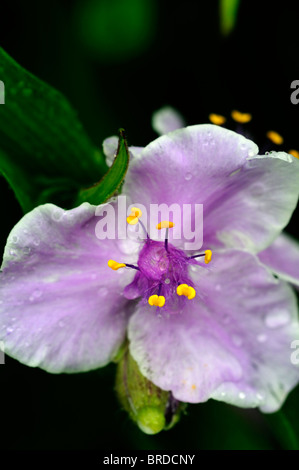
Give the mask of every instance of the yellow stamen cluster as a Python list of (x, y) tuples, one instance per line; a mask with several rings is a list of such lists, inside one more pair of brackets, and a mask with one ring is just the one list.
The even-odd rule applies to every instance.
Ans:
[(196, 296), (196, 292), (194, 288), (186, 284), (182, 284), (177, 287), (177, 294), (180, 296), (184, 295), (185, 296), (190, 300), (192, 299)]
[(126, 266), (127, 265), (123, 263), (119, 263), (115, 261), (110, 259), (108, 262), (108, 266), (115, 271)]
[(163, 221), (161, 222), (156, 225), (156, 229), (160, 230), (164, 228), (172, 228), (174, 227), (174, 223), (170, 221)]
[(205, 252), (205, 256), (204, 260), (207, 265), (211, 260), (212, 258), (212, 251), (210, 250), (206, 250)]
[(127, 217), (127, 223), (131, 225), (134, 225), (138, 223), (138, 219), (142, 216), (142, 212), (139, 208), (135, 207), (134, 206), (131, 210), (131, 212), (130, 216)]
[(268, 139), (272, 141), (274, 144), (279, 145), (283, 144), (284, 140), (282, 136), (276, 132), (271, 130), (272, 131), (268, 131), (266, 135)]
[(218, 114), (212, 113), (210, 114), (209, 115), (209, 119), (213, 124), (217, 125), (221, 125), (225, 123), (226, 121), (226, 117), (223, 116)]
[(252, 115), (249, 113), (243, 113), (239, 111), (235, 110), (234, 109), (231, 113), (231, 116), (234, 121), (244, 124), (250, 122), (252, 118)]
[(162, 307), (165, 305), (165, 297), (163, 296), (153, 295), (149, 297), (148, 301), (149, 305), (153, 306)]

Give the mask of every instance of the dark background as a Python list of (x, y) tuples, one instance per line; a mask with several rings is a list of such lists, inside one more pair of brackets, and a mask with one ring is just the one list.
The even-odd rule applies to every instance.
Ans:
[[(125, 14), (119, 12), (120, 0), (100, 0), (96, 0), (99, 10), (88, 10), (92, 0), (25, 0), (14, 0), (0, 5), (0, 45), (24, 67), (65, 94), (75, 108), (94, 143), (100, 147), (104, 138), (117, 133), (118, 128), (125, 127), (130, 145), (144, 146), (157, 136), (151, 128), (151, 113), (164, 105), (172, 105), (182, 113), (189, 125), (207, 122), (209, 113), (214, 112), (229, 116), (232, 109), (253, 113), (253, 119), (246, 129), (260, 148), (269, 150), (266, 137), (267, 130), (273, 129), (285, 136), (284, 150), (299, 149), (299, 105), (290, 104), (291, 82), (299, 77), (298, 45), (298, 9), (294, 8), (295, 2), (241, 1), (237, 24), (231, 34), (225, 38), (220, 31), (218, 1), (185, 0), (177, 3), (173, 1), (139, 0), (144, 8), (138, 8), (134, 0), (129, 0)], [(12, 449), (260, 449), (287, 448), (289, 428), (285, 417), (299, 417), (298, 390), (291, 393), (281, 415), (265, 416), (254, 410), (243, 410), (224, 404), (211, 401), (206, 404), (189, 406), (187, 414), (173, 430), (152, 437), (142, 434), (120, 409), (113, 392), (115, 367), (111, 365), (99, 371), (71, 376), (57, 376), (26, 367), (7, 357), (6, 364), (0, 368), (1, 398), (1, 448)], [(0, 177), (1, 234), (0, 239), (2, 251), (8, 233), (23, 214), (5, 180)], [(298, 209), (287, 229), (298, 238)], [(235, 129), (235, 124), (228, 120), (228, 127)], [(296, 431), (299, 436), (298, 418)], [(101, 27), (95, 28), (96, 20)]]

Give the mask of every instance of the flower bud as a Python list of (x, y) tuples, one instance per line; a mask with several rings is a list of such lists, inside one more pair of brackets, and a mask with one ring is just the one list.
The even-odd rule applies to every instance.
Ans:
[(163, 430), (170, 429), (179, 419), (181, 411), (185, 408), (185, 404), (181, 403), (172, 397), (171, 392), (164, 391), (155, 385), (142, 375), (137, 364), (130, 354), (127, 349), (119, 361), (117, 366), (116, 383), (116, 392), (121, 404), (142, 431), (147, 434), (156, 434)]

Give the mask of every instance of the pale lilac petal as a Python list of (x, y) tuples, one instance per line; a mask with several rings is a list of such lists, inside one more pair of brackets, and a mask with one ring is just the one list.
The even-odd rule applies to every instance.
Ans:
[[(204, 245), (212, 247), (229, 247), (246, 249), (255, 252), (266, 248), (287, 224), (298, 200), (299, 161), (291, 156), (282, 152), (272, 153), (263, 157), (256, 156), (258, 149), (253, 142), (238, 134), (218, 126), (206, 124), (184, 128), (160, 137), (145, 148), (139, 159), (132, 162), (123, 190), (135, 204), (142, 204), (150, 211), (150, 204), (179, 204), (183, 215), (183, 204), (192, 204), (194, 221), (194, 204), (202, 204), (204, 216), (203, 223)], [(186, 228), (182, 222), (183, 233)]]
[(166, 134), (173, 131), (184, 127), (185, 123), (184, 119), (179, 112), (175, 109), (169, 106), (166, 106), (153, 113), (152, 120), (152, 126), (155, 131), (160, 135)]
[(258, 255), (261, 261), (267, 266), (276, 274), (281, 278), (299, 287), (299, 243), (291, 237), (285, 233), (282, 233), (267, 249), (259, 253)]
[(11, 232), (6, 246), (0, 281), (1, 302), (0, 309), (0, 338), (5, 344), (5, 350), (7, 354), (30, 366), (38, 366), (50, 372), (72, 372), (88, 370), (103, 366), (111, 360), (124, 340), (127, 321), (130, 310), (128, 302), (121, 294), (123, 287), (131, 282), (134, 274), (128, 268), (118, 272), (112, 271), (107, 265), (108, 259), (113, 258), (119, 261), (128, 262), (128, 256), (119, 249), (119, 244), (114, 240), (98, 240), (95, 234), (95, 227), (99, 219), (95, 214), (95, 207), (85, 202), (79, 207), (69, 211), (65, 211), (51, 204), (41, 206), (24, 216)]
[[(112, 164), (116, 155), (118, 146), (118, 140), (119, 140), (117, 136), (112, 136), (108, 138), (106, 138), (103, 142), (103, 151), (106, 158), (106, 164), (110, 167)], [(138, 147), (133, 146), (129, 147), (130, 156), (131, 158), (138, 157), (143, 149), (143, 147)]]
[(259, 262), (255, 256), (245, 252), (229, 251), (214, 256), (211, 271), (198, 269), (191, 271), (193, 281), (197, 289), (197, 295), (194, 301), (188, 301), (184, 313), (160, 318), (152, 308), (141, 307), (131, 318), (129, 324), (130, 351), (140, 368), (143, 374), (164, 390), (171, 390), (175, 398), (182, 401), (196, 403), (213, 398), (243, 407), (259, 407), (266, 412), (275, 411), (281, 406), (288, 393), (299, 382), (299, 366), (291, 364), (291, 342), (299, 337), (298, 315), (295, 295), (291, 288), (285, 283), (276, 279)]

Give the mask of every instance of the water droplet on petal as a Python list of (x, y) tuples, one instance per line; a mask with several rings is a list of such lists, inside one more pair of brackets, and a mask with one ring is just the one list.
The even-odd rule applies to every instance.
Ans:
[(187, 172), (185, 175), (185, 179), (186, 181), (190, 181), (192, 178), (192, 173), (191, 172)]
[(257, 340), (258, 342), (263, 343), (267, 340), (267, 335), (262, 333), (258, 335), (257, 336)]
[(190, 269), (191, 269), (192, 272), (197, 272), (198, 270), (198, 265), (191, 265)]
[(226, 392), (221, 392), (221, 396), (223, 397), (226, 396)]
[(13, 244), (14, 242), (15, 244), (18, 243), (19, 239), (19, 237), (15, 235), (14, 235), (11, 240)]
[(33, 242), (35, 246), (39, 246), (40, 242), (40, 239), (39, 238), (35, 238), (34, 237)]
[(60, 221), (62, 218), (64, 214), (64, 211), (61, 209), (56, 209), (52, 214), (52, 219), (55, 221)]
[(256, 155), (256, 151), (252, 149), (249, 149), (248, 153), (248, 157), (254, 157)]
[(99, 295), (103, 297), (105, 297), (108, 293), (108, 289), (105, 287), (101, 287), (98, 291)]
[(265, 323), (267, 327), (271, 328), (275, 328), (280, 327), (285, 325), (289, 322), (290, 318), (289, 312), (285, 310), (279, 309), (278, 310), (268, 313), (265, 318)]
[(262, 395), (259, 393), (257, 393), (256, 396), (258, 400), (263, 400), (264, 399), (263, 395)]
[(7, 331), (8, 334), (10, 334), (14, 331), (12, 327), (8, 327), (6, 331)]
[(254, 183), (251, 187), (250, 191), (252, 196), (257, 197), (258, 197), (262, 196), (265, 192), (265, 186), (261, 183)]
[(42, 293), (42, 291), (41, 291), (37, 289), (38, 290), (33, 291), (33, 292), (29, 298), (29, 299), (31, 302), (41, 297)]
[(239, 398), (243, 400), (244, 399), (246, 398), (246, 394), (242, 392), (239, 393)]
[(168, 278), (166, 278), (164, 282), (166, 283), (164, 284), (169, 284), (170, 283), (170, 279)]
[(239, 347), (242, 346), (243, 342), (243, 340), (240, 336), (236, 335), (233, 335), (232, 338), (232, 340), (235, 346)]

